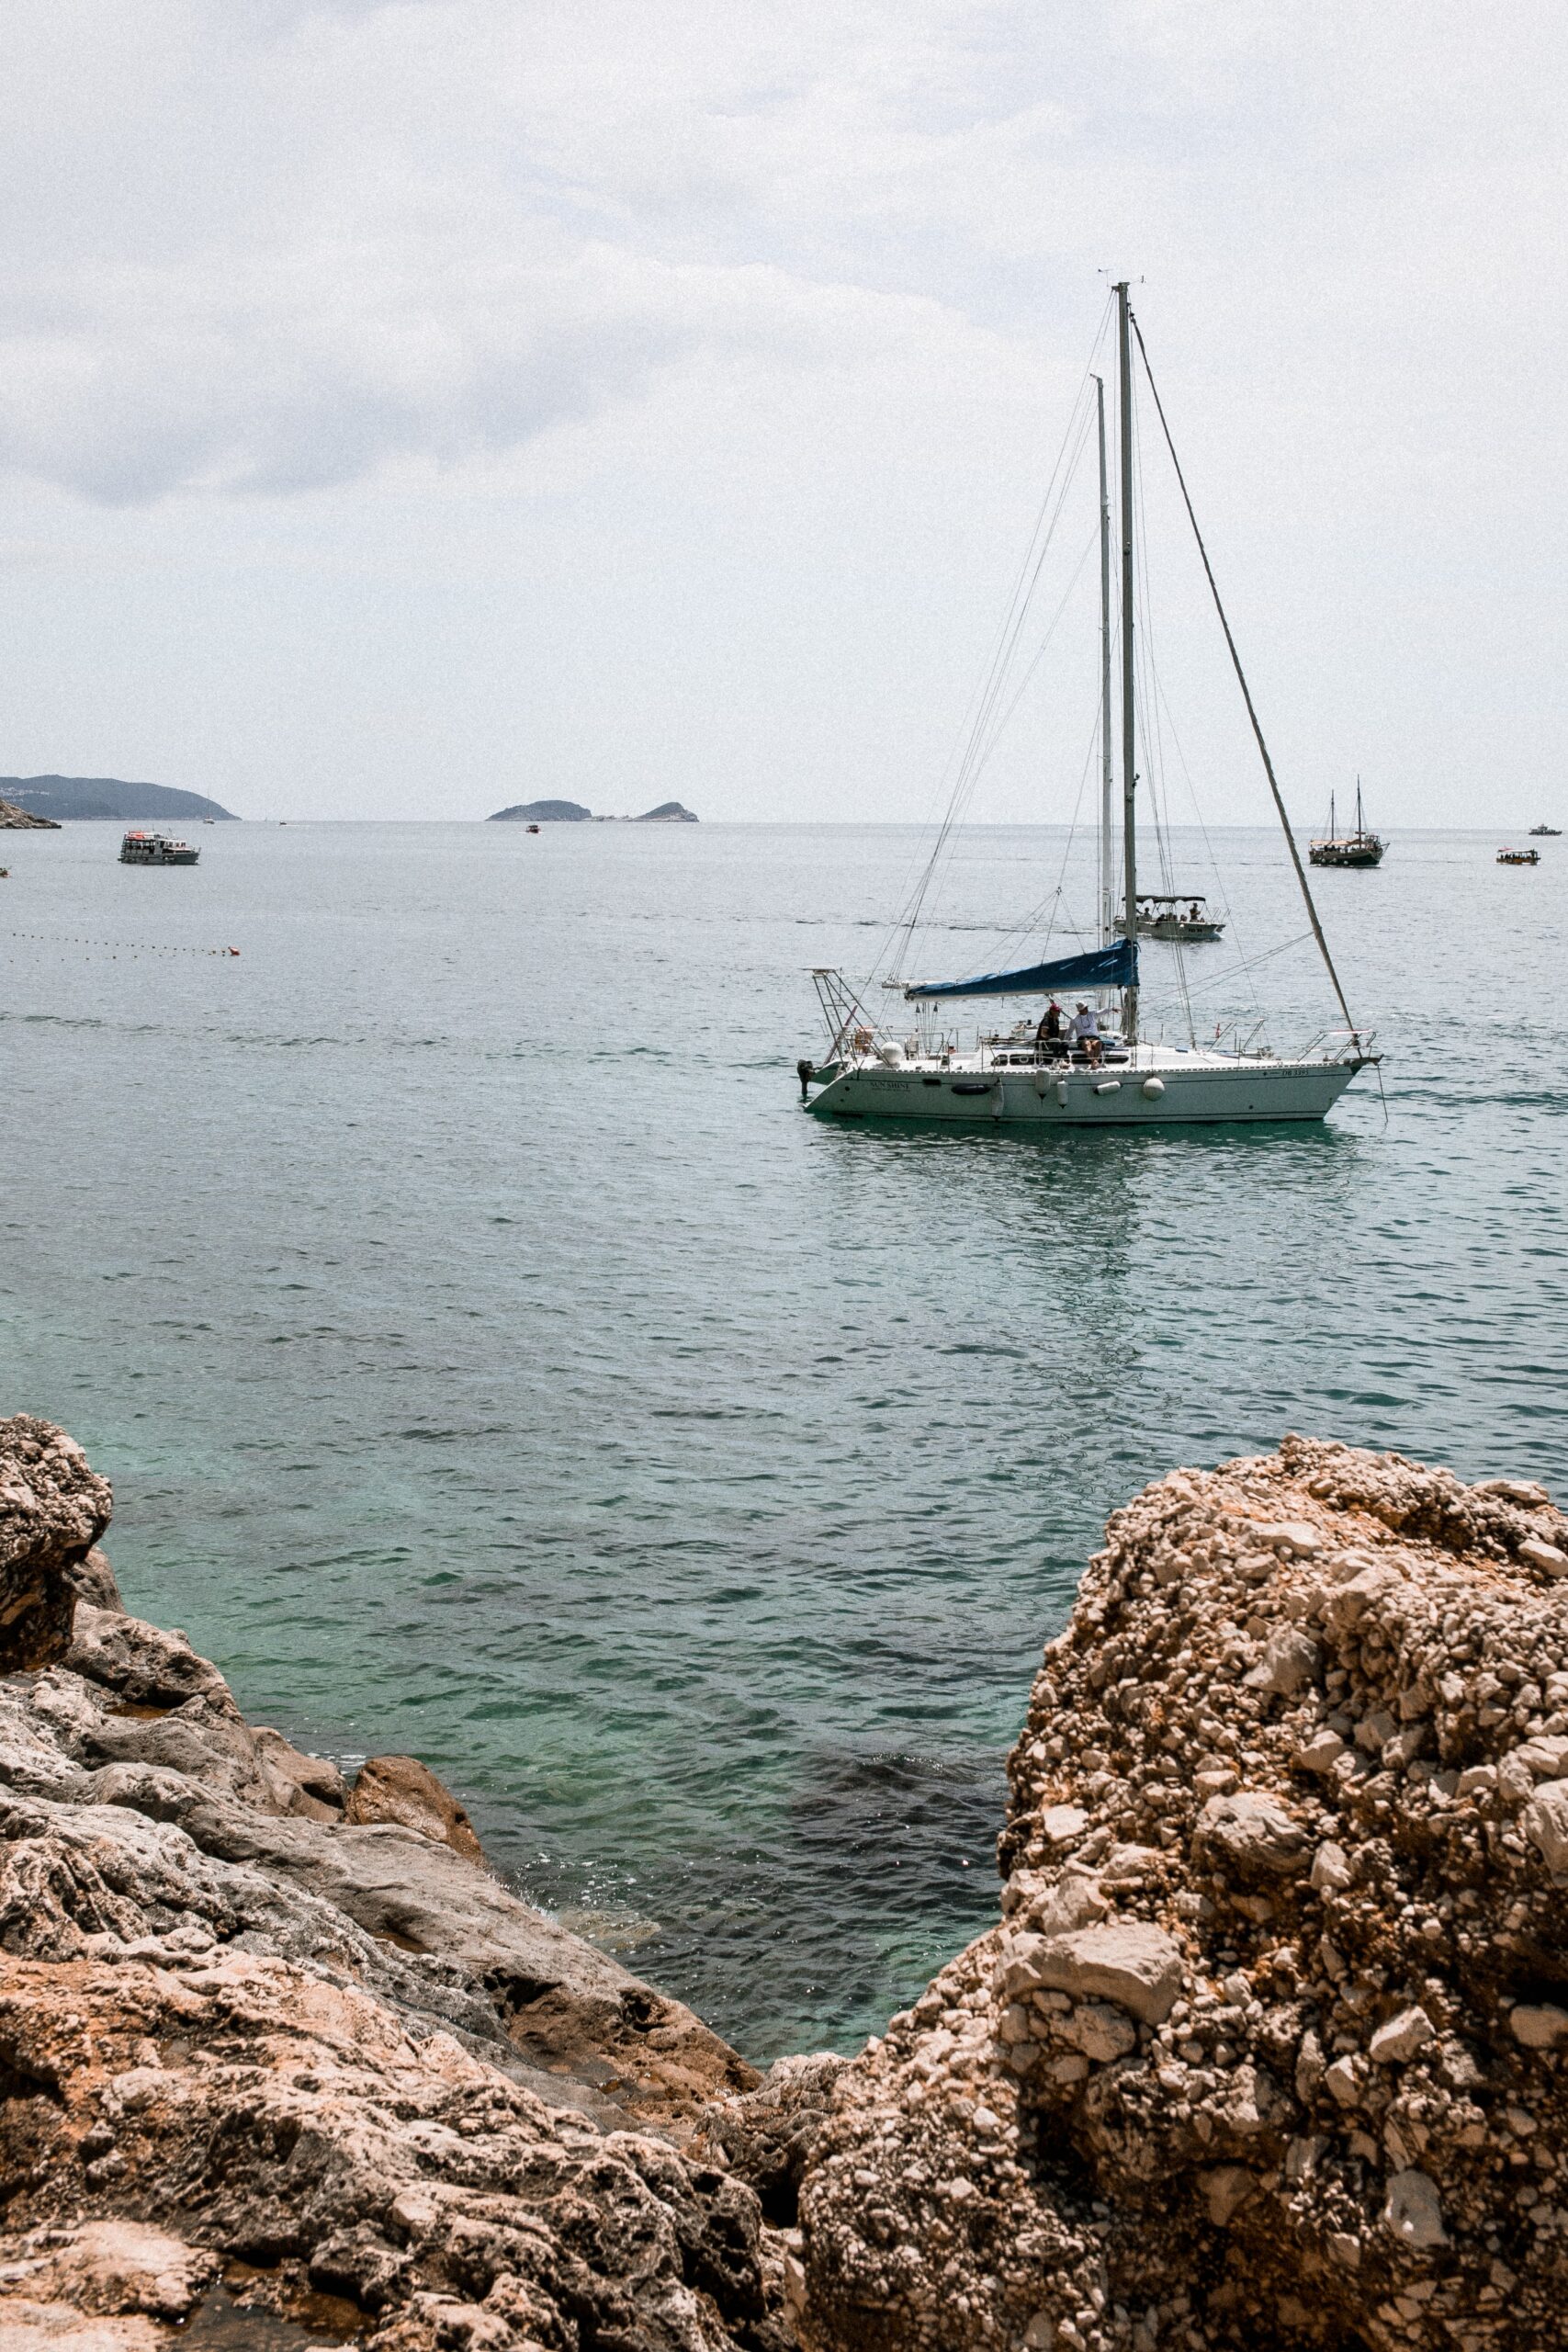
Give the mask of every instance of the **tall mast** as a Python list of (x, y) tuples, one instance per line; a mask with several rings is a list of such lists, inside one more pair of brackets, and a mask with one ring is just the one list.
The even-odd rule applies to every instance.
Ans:
[[(1121, 616), (1124, 903), (1125, 935), (1136, 951), (1135, 743), (1134, 615), (1134, 531), (1132, 403), (1128, 281), (1117, 283), (1121, 483), (1122, 612)], [(1138, 992), (1135, 984), (1123, 989), (1123, 1033), (1129, 1044), (1137, 1041)]]
[(1112, 945), (1116, 935), (1114, 916), (1115, 888), (1111, 860), (1113, 831), (1113, 756), (1111, 734), (1111, 514), (1108, 471), (1104, 380), (1096, 376), (1100, 481), (1101, 636), (1101, 803), (1100, 838), (1100, 872), (1102, 944)]

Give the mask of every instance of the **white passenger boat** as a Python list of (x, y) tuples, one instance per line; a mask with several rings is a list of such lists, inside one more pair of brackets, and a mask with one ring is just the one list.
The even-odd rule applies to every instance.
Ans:
[[(1195, 893), (1149, 893), (1140, 891), (1137, 902), (1136, 935), (1172, 944), (1186, 944), (1212, 943), (1222, 938), (1225, 925), (1208, 915), (1205, 897)], [(1126, 915), (1118, 914), (1114, 927), (1119, 935), (1126, 935)]]
[(200, 853), (185, 842), (161, 832), (132, 829), (123, 835), (118, 862), (133, 865), (196, 865)]
[[(1113, 858), (1111, 545), (1103, 384), (1098, 379), (1101, 573), (1101, 752), (1100, 944), (1084, 951), (956, 980), (882, 982), (900, 1001), (896, 1015), (873, 1014), (840, 969), (819, 967), (812, 972), (829, 1041), (824, 1061), (797, 1063), (802, 1099), (814, 1114), (837, 1119), (1006, 1125), (1036, 1132), (1063, 1127), (1321, 1120), (1361, 1069), (1380, 1058), (1352, 1016), (1337, 978), (1146, 358), (1125, 282), (1115, 287), (1119, 389), (1121, 587), (1121, 872)], [(1283, 1056), (1248, 1037), (1224, 1051), (1217, 1044), (1171, 1043), (1142, 1034), (1138, 940), (1156, 901), (1137, 887), (1132, 340), (1134, 336), (1200, 552), (1314, 940), (1343, 1018), (1344, 1029)], [(962, 1039), (949, 1023), (959, 1001), (1046, 997), (1048, 1014)], [(925, 878), (927, 883), (952, 829), (951, 808)], [(913, 898), (917, 912), (924, 901), (925, 881)]]

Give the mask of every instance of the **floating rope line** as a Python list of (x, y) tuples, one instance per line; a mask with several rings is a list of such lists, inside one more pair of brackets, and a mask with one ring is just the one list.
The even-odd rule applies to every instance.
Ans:
[(238, 958), (242, 951), (233, 945), (217, 947), (128, 943), (67, 935), (43, 934), (12, 930), (3, 933), (7, 938), (60, 946), (70, 945), (118, 953), (165, 956), (191, 956)]

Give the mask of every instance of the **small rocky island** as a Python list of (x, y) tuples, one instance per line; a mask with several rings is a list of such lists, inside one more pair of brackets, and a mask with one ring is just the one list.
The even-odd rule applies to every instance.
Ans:
[(6, 2352), (158, 2352), (158, 2346), (365, 2344), (368, 2352), (1542, 2352), (1562, 2344), (1568, 2246), (1568, 1522), (1540, 1490), (1291, 1437), (1276, 1454), (1164, 1478), (1113, 1517), (1066, 1631), (1048, 1645), (1010, 1770), (999, 1918), (859, 2056), (784, 2059), (762, 2080), (688, 2010), (560, 1928), (491, 1876), (463, 1808), (413, 1758), (375, 1758), (354, 1780), (243, 1716), (221, 1675), (184, 1639), (127, 1615), (101, 1551), (110, 1493), (61, 1430), (24, 1416), (0, 1424), (0, 2331)]
[(696, 815), (676, 801), (667, 801), (634, 819), (596, 818), (589, 808), (568, 800), (547, 799), (511, 806), (494, 813), (487, 821), (570, 822), (698, 822)]
[(0, 830), (61, 830), (59, 821), (50, 817), (39, 814), (0, 797)]

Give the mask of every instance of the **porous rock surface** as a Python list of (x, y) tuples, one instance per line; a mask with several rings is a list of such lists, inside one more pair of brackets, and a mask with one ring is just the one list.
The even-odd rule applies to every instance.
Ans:
[(0, 2337), (6, 2352), (152, 2352), (203, 2299), (229, 2291), (312, 2326), (327, 2308), (330, 2339), (371, 2333), (384, 2352), (587, 2352), (769, 2351), (783, 2341), (763, 2283), (774, 2275), (754, 2193), (705, 2158), (680, 2154), (706, 2100), (757, 2078), (699, 2019), (525, 1903), (447, 1841), (400, 1821), (351, 1822), (338, 1769), (244, 1719), (220, 1672), (185, 1639), (126, 1614), (96, 1540), (108, 1514), (108, 1492), (59, 1430), (26, 1419), (0, 1424), (0, 1568), (27, 1602), (26, 1668), (0, 1675)]
[(81, 1447), (53, 1424), (25, 1415), (0, 1421), (0, 1674), (43, 1665), (61, 1655), (69, 1639), (75, 1590), (71, 1576), (86, 1558), (108, 1522), (113, 1501), (107, 1483), (92, 1473)]
[(803, 2169), (794, 2305), (812, 2352), (1008, 2346), (1075, 2352), (1548, 2352), (1568, 2336), (1568, 1524), (1539, 1487), (1498, 1480), (1476, 1487), (1401, 1459), (1288, 1438), (1278, 1455), (1165, 1478), (1112, 1518), (1066, 1633), (1049, 1645), (1010, 1769), (1002, 1917), (840, 2075)]
[[(6, 2082), (0, 2136), (9, 2260), (0, 2290), (0, 2334), (50, 2304), (128, 2309), (165, 2322), (186, 2318), (221, 2265), (287, 2313), (324, 2292), (343, 2305), (334, 2335), (359, 2322), (380, 2352), (619, 2344), (666, 2352), (769, 2351), (783, 2339), (765, 2310), (755, 2196), (732, 2177), (685, 2165), (669, 2143), (555, 2109), (442, 2032), (411, 2032), (396, 2008), (347, 1979), (234, 1945), (109, 1955), (104, 1931), (92, 1955), (68, 1962), (8, 1961), (0, 2006)], [(158, 2248), (106, 2279), (105, 2240), (124, 2222), (157, 2234)]]
[(421, 1760), (402, 1756), (386, 1756), (366, 1759), (346, 1799), (344, 1816), (349, 1823), (397, 1822), (450, 1847), (454, 1852), (477, 1864), (484, 1861), (482, 1848), (466, 1811)]

